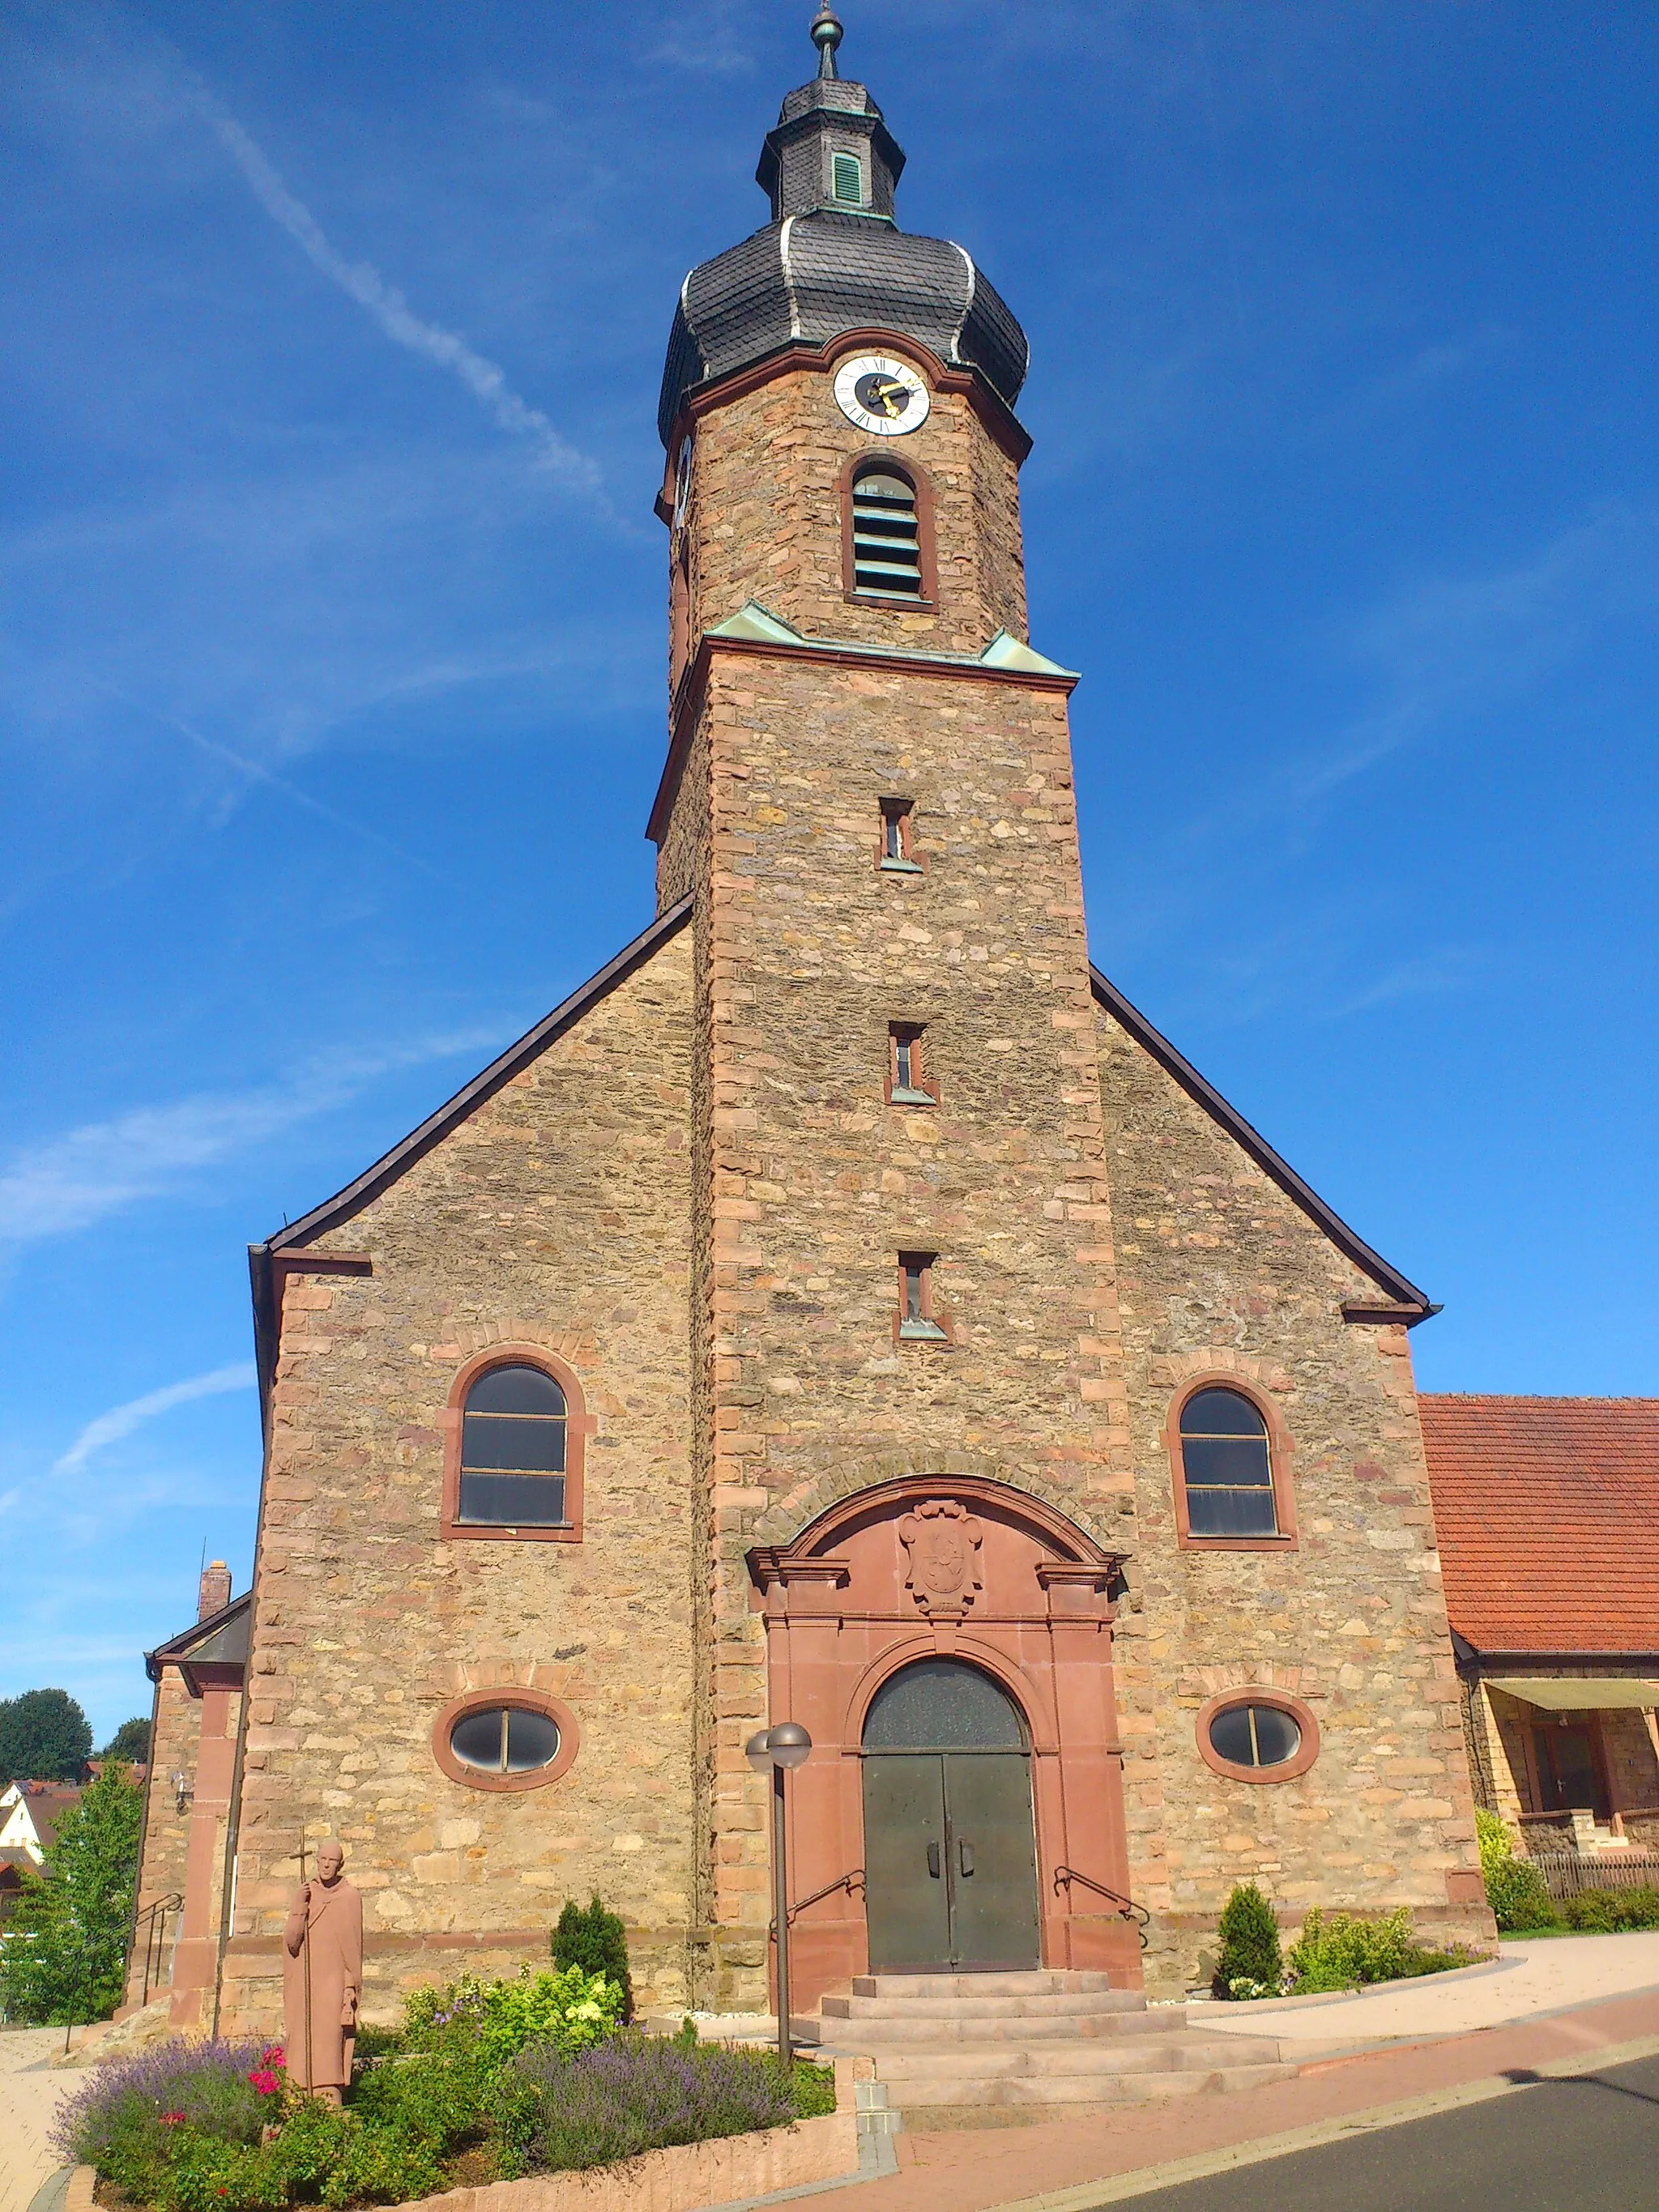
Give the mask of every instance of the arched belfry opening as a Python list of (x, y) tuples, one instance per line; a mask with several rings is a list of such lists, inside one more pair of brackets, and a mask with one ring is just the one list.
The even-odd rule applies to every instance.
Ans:
[(983, 1669), (954, 1656), (936, 1655), (905, 1663), (882, 1684), (866, 1714), (861, 1741), (866, 1912), (871, 1970), (898, 1972), (1026, 1969), (1041, 1963), (1029, 1729), (1014, 1698)]
[(1112, 1662), (1112, 1597), (1121, 1561), (1048, 1502), (987, 1476), (908, 1476), (858, 1492), (826, 1510), (787, 1545), (755, 1548), (747, 1557), (767, 1624), (768, 1719), (792, 1717), (811, 1729), (814, 1754), (792, 1778), (793, 2001), (803, 2008), (858, 1973), (1017, 1970), (1041, 1965), (1106, 1970), (1127, 1987), (1140, 1984), (1139, 1942), (1107, 1893), (1127, 1893), (1127, 1850)]

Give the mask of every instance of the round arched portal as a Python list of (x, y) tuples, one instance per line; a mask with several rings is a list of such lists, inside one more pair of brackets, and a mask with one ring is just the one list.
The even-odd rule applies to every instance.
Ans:
[(954, 1657), (934, 1656), (904, 1665), (881, 1684), (866, 1712), (862, 1735), (866, 1888), (871, 1971), (916, 1972), (1030, 1968), (1041, 1963), (1029, 1729), (1009, 1693), (984, 1670)]

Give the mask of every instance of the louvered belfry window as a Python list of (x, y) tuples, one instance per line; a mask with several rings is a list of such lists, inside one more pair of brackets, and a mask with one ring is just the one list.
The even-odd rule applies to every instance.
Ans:
[(861, 471), (852, 486), (854, 589), (912, 599), (923, 597), (919, 523), (915, 488), (893, 469), (877, 466)]

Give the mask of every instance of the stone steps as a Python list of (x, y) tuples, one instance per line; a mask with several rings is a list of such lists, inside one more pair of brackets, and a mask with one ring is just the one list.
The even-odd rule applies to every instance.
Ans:
[[(885, 1996), (826, 1996), (820, 2002), (823, 2018), (867, 2021), (902, 2018), (915, 2020), (1078, 2020), (1107, 2018), (1130, 2021), (1148, 2016), (1146, 2001), (1136, 1993), (1117, 1990), (1095, 1992), (1043, 1992), (1024, 1996), (896, 1998)], [(1185, 2026), (1183, 2008), (1161, 2008), (1158, 2018), (1170, 2018), (1176, 2026)]]
[(943, 2106), (957, 2108), (1036, 2107), (1086, 2106), (1107, 2110), (1174, 2098), (1237, 2092), (1294, 2078), (1299, 2070), (1294, 2063), (1275, 2063), (1186, 2071), (1142, 2074), (1110, 2079), (1095, 2075), (981, 2077), (971, 2073), (960, 2073), (948, 2081), (887, 2084), (899, 2112)]
[(1016, 1973), (859, 1977), (848, 1996), (825, 1996), (810, 2028), (825, 2056), (860, 2054), (871, 2057), (895, 2107), (902, 2108), (1058, 2105), (1114, 2106), (1176, 2096), (1228, 2092), (1293, 2077), (1298, 2068), (1283, 2061), (1276, 2038), (1220, 2035), (1193, 2027), (1182, 2006), (1149, 2008), (1142, 1994), (1113, 1987), (1105, 1974), (1065, 1970), (1036, 1970)]

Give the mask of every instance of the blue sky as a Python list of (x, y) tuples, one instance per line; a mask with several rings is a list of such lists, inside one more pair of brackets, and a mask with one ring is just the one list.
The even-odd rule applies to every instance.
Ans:
[[(764, 219), (752, 166), (783, 91), (811, 73), (806, 0), (620, 4), (13, 4), (0, 28), (4, 132), (0, 678), (5, 1044), (0, 1071), (0, 1692), (62, 1682), (105, 1732), (149, 1700), (138, 1654), (189, 1620), (203, 1547), (248, 1577), (258, 1454), (244, 1247), (337, 1188), (641, 927), (653, 904), (644, 823), (664, 749), (664, 556), (653, 408), (680, 277)], [(1647, 5), (1262, 0), (1100, 6), (848, 2), (844, 68), (868, 81), (909, 157), (900, 221), (969, 244), (1031, 333), (1024, 504), (1035, 642), (1085, 676), (1073, 712), (1095, 957), (1358, 1228), (1447, 1308), (1413, 1339), (1426, 1388), (1655, 1393), (1655, 703), (1659, 558), (1653, 255), (1659, 20)]]

